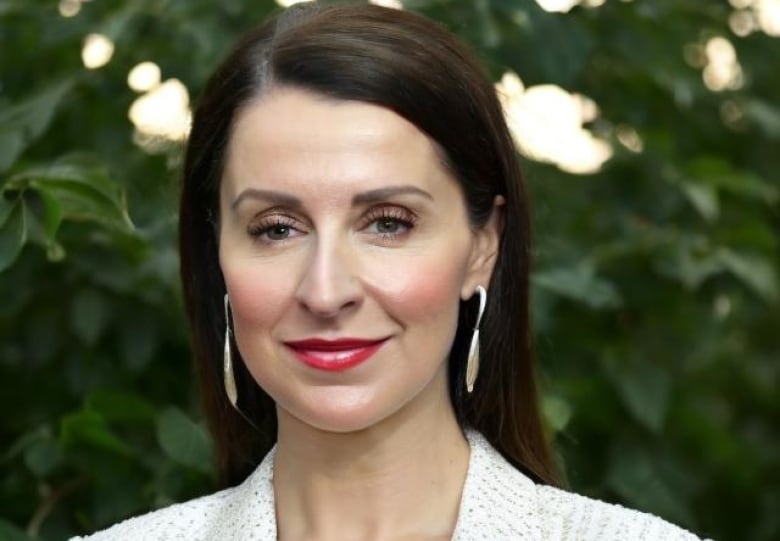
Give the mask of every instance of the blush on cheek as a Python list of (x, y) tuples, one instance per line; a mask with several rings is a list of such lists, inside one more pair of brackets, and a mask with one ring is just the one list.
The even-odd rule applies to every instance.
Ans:
[(223, 268), (223, 274), (229, 295), (233, 318), (237, 325), (264, 329), (268, 329), (272, 322), (278, 319), (279, 315), (283, 310), (290, 293), (285, 290), (285, 284), (289, 283), (289, 276), (286, 280), (281, 276), (275, 276), (273, 272), (264, 273), (255, 268)]
[(458, 319), (456, 313), (464, 273), (462, 266), (457, 263), (457, 257), (441, 258), (428, 257), (422, 258), (415, 258), (402, 268), (397, 265), (384, 266), (381, 278), (372, 280), (372, 288), (385, 302), (392, 315), (402, 322), (425, 322), (445, 318), (449, 321), (451, 318)]
[(260, 265), (239, 264), (234, 260), (232, 265), (223, 265), (223, 274), (230, 299), (232, 316), (234, 338), (243, 362), (257, 383), (272, 395), (275, 379), (273, 375), (276, 368), (273, 362), (264, 362), (274, 357), (272, 334), (283, 315), (291, 294), (283, 288), (290, 282), (288, 273), (286, 280), (278, 270), (274, 272)]

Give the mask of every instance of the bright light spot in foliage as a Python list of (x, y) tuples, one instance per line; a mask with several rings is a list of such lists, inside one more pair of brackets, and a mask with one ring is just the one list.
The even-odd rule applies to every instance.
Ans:
[(720, 114), (724, 124), (733, 129), (738, 130), (744, 127), (745, 114), (744, 109), (739, 103), (733, 100), (725, 100), (720, 107)]
[(729, 17), (728, 22), (730, 28), (734, 34), (740, 37), (744, 37), (748, 35), (759, 28), (757, 19), (754, 12), (749, 10), (739, 10), (731, 13)]
[(158, 65), (153, 62), (146, 61), (138, 64), (129, 72), (127, 80), (129, 87), (136, 92), (145, 92), (150, 90), (159, 85), (161, 80), (161, 71)]
[(403, 5), (401, 0), (369, 0), (369, 3), (386, 7), (397, 9), (403, 9)]
[(580, 3), (580, 0), (536, 0), (537, 4), (546, 11), (551, 12), (561, 12), (563, 13), (567, 12), (576, 5)]
[(526, 88), (516, 74), (507, 72), (496, 86), (509, 126), (519, 150), (532, 159), (555, 164), (562, 170), (576, 174), (587, 174), (596, 172), (612, 156), (612, 148), (608, 143), (593, 136), (582, 124), (597, 118), (598, 109), (595, 103), (586, 97), (569, 93), (556, 85), (542, 85)]
[(275, 0), (278, 5), (282, 7), (289, 7), (296, 4), (311, 1), (313, 0)]
[(732, 309), (732, 305), (731, 301), (727, 295), (723, 294), (719, 294), (715, 299), (713, 306), (714, 311), (717, 316), (722, 319), (727, 317), (730, 313)]
[(757, 13), (759, 26), (767, 35), (774, 37), (780, 37), (780, 0), (757, 0), (754, 7)]
[(722, 37), (713, 37), (705, 44), (705, 54), (708, 62), (703, 71), (703, 79), (706, 86), (713, 91), (735, 90), (741, 87), (744, 81), (742, 69), (738, 61), (734, 47), (728, 40)]
[(136, 99), (129, 109), (129, 117), (140, 135), (155, 138), (160, 138), (170, 141), (176, 141), (184, 139), (188, 135), (191, 119), (191, 112), (189, 106), (189, 95), (185, 86), (178, 79), (170, 79)]
[(733, 32), (738, 36), (743, 37), (755, 30), (759, 29), (768, 35), (774, 37), (780, 37), (780, 0), (730, 0), (730, 4), (738, 11), (733, 12), (729, 19), (729, 25)]
[(81, 0), (61, 0), (58, 6), (58, 10), (61, 16), (67, 18), (72, 17), (78, 14), (81, 8)]
[(707, 58), (702, 44), (698, 43), (689, 43), (684, 46), (683, 53), (686, 62), (691, 66), (698, 69), (703, 69), (707, 64)]
[(114, 43), (105, 35), (92, 33), (88, 35), (85, 39), (81, 54), (84, 66), (90, 69), (97, 69), (107, 64), (110, 60), (114, 51)]
[(641, 153), (644, 147), (644, 143), (638, 133), (633, 127), (626, 125), (618, 125), (615, 131), (618, 141), (626, 148), (630, 151), (636, 153)]
[(556, 12), (565, 13), (569, 11), (577, 5), (581, 4), (587, 7), (598, 7), (604, 4), (606, 0), (536, 0), (537, 4), (544, 10), (550, 12)]

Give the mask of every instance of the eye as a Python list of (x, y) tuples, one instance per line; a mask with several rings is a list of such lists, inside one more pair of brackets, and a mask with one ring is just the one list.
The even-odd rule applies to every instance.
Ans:
[(271, 240), (283, 240), (289, 236), (292, 228), (286, 225), (280, 224), (268, 228), (265, 232), (266, 236)]
[(250, 224), (247, 230), (249, 235), (253, 238), (269, 243), (282, 242), (303, 232), (297, 225), (296, 220), (291, 217), (284, 215), (274, 215), (264, 217), (258, 221)]
[(374, 226), (377, 232), (381, 234), (397, 234), (401, 230), (402, 230), (410, 225), (397, 219), (391, 218), (384, 218), (374, 222)]
[(401, 207), (391, 206), (372, 208), (366, 216), (367, 225), (366, 230), (370, 233), (378, 235), (385, 240), (393, 240), (406, 234), (415, 226), (415, 217), (413, 213)]

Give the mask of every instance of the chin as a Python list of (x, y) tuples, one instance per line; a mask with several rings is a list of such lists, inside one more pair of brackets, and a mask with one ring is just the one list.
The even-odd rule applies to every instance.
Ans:
[(394, 414), (404, 404), (385, 400), (370, 391), (348, 387), (328, 387), (313, 391), (304, 401), (296, 400), (292, 404), (285, 401), (277, 401), (277, 407), (284, 410), (284, 414), (292, 417), (301, 423), (317, 430), (335, 433), (348, 433), (361, 431), (372, 427)]

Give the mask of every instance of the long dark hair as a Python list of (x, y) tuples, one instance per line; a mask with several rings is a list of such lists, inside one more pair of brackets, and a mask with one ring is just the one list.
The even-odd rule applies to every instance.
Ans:
[(297, 6), (285, 11), (245, 36), (209, 80), (195, 112), (184, 165), (179, 230), (181, 273), (205, 412), (216, 446), (218, 468), (223, 485), (240, 482), (259, 462), (276, 440), (276, 419), (273, 401), (252, 379), (234, 347), (236, 377), (241, 408), (259, 429), (252, 428), (229, 404), (222, 386), (222, 361), (225, 324), (222, 305), (225, 288), (218, 261), (217, 232), (220, 182), (226, 148), (236, 114), (273, 85), (301, 88), (336, 99), (369, 102), (393, 110), (431, 137), (441, 149), (444, 159), (465, 194), (470, 222), (476, 228), (485, 225), (497, 194), (506, 198), (504, 229), (481, 330), (481, 370), (473, 394), (464, 393), (465, 361), (476, 310), (473, 302), (461, 303), (458, 328), (449, 360), (449, 392), (459, 423), (479, 430), (513, 465), (541, 483), (556, 484), (556, 476), (538, 409), (530, 340), (528, 307), (529, 251), (529, 211), (517, 156), (492, 84), (468, 48), (440, 25), (413, 13), (364, 4)]

